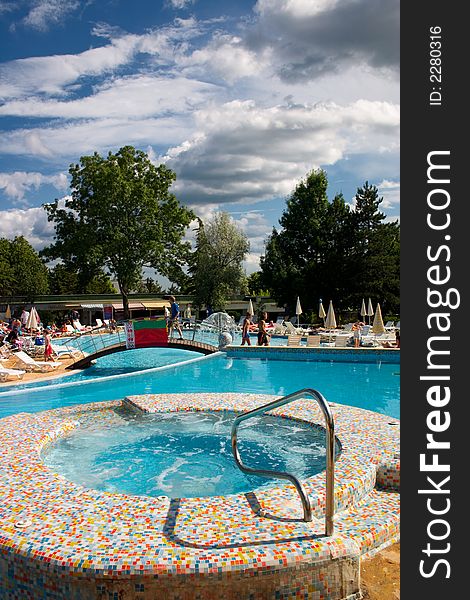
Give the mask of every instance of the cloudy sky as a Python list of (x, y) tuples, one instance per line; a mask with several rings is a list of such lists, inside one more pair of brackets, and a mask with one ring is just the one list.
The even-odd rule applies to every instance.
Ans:
[(68, 166), (85, 154), (114, 152), (127, 143), (145, 150), (156, 164), (164, 162), (178, 174), (174, 194), (204, 219), (220, 209), (229, 212), (250, 238), (251, 252), (246, 264), (248, 273), (256, 270), (266, 237), (281, 215), (287, 197), (311, 168), (323, 167), (328, 173), (330, 198), (340, 191), (353, 204), (356, 189), (367, 180), (378, 186), (384, 201), (382, 209), (391, 219), (399, 216), (399, 0), (89, 0), (0, 0), (0, 237), (26, 236), (37, 249), (51, 241), (52, 230), (40, 205), (68, 194)]

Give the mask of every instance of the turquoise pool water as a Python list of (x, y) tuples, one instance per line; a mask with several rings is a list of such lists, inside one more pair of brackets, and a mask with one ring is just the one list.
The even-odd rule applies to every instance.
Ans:
[[(204, 357), (194, 352), (156, 348), (130, 351), (104, 357), (98, 360), (96, 366), (85, 372), (33, 386), (15, 386), (0, 392), (0, 418), (19, 412), (33, 412), (83, 403), (121, 399), (126, 396), (150, 393), (221, 392), (243, 392), (284, 395), (306, 387), (317, 389), (330, 401), (364, 408), (399, 418), (399, 365), (383, 363), (338, 363), (331, 362), (255, 359), (232, 359), (220, 354)], [(151, 364), (159, 370), (122, 373), (141, 364)], [(168, 365), (177, 361), (181, 363), (174, 366)]]
[[(273, 480), (244, 474), (234, 462), (231, 447), (230, 435), (235, 413), (227, 412), (170, 413), (151, 415), (135, 415), (121, 411), (118, 422), (111, 426), (95, 425), (80, 427), (48, 448), (43, 457), (47, 466), (79, 485), (109, 492), (151, 496), (192, 497), (233, 494), (249, 491), (261, 485), (273, 485)], [(243, 424), (239, 431), (239, 449), (245, 463), (253, 467), (292, 472), (304, 479), (325, 469), (325, 431), (307, 424), (279, 418), (267, 416), (254, 419), (249, 426)]]

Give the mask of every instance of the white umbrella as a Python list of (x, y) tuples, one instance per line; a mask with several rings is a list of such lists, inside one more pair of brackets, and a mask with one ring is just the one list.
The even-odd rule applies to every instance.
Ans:
[(297, 316), (297, 323), (298, 327), (300, 323), (300, 314), (302, 314), (302, 310), (299, 297), (298, 295), (297, 299), (295, 313)]
[(332, 300), (330, 300), (329, 308), (327, 314), (325, 323), (325, 327), (332, 329), (336, 328), (337, 324), (336, 325), (336, 320), (332, 302)]
[(365, 300), (363, 299), (362, 299), (362, 303), (360, 311), (360, 314), (363, 318), (364, 321), (368, 313), (367, 312), (365, 304)]
[(254, 311), (253, 304), (251, 298), (250, 299), (248, 305), (247, 310), (246, 312), (250, 314), (252, 316), (254, 315)]
[(319, 318), (323, 319), (325, 326), (325, 321), (326, 313), (323, 306), (322, 302), (320, 300), (318, 315), (319, 313)]
[(385, 329), (381, 313), (380, 303), (377, 303), (377, 307), (375, 313), (373, 324), (371, 329), (372, 333), (377, 334), (384, 333)]
[(188, 319), (192, 318), (191, 317), (191, 306), (188, 304), (184, 312), (184, 317)]
[(34, 306), (32, 306), (26, 323), (26, 328), (31, 330), (36, 329), (37, 329), (40, 321), (39, 315), (38, 315), (37, 311)]
[(366, 315), (369, 316), (369, 325), (370, 323), (370, 316), (371, 318), (374, 314), (374, 312), (371, 299), (369, 297), (368, 304)]

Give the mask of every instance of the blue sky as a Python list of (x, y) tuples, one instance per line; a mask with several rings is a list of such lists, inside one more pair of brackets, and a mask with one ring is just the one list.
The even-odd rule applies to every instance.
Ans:
[(247, 234), (252, 248), (246, 263), (247, 272), (256, 271), (266, 238), (281, 215), (287, 197), (311, 168), (323, 167), (328, 173), (330, 198), (340, 191), (353, 204), (355, 190), (367, 180), (377, 185), (385, 200), (381, 208), (391, 220), (399, 217), (399, 0), (92, 0), (0, 0), (0, 237), (23, 235), (38, 249), (50, 242), (53, 231), (40, 205), (68, 194), (68, 165), (95, 151), (105, 155), (129, 143), (147, 152), (156, 164), (164, 162), (178, 174), (173, 192), (205, 220), (217, 210), (226, 210)]

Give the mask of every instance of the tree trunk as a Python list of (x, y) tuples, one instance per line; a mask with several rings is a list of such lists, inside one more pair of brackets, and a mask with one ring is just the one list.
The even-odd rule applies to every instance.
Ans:
[(118, 279), (118, 284), (122, 298), (123, 307), (124, 315), (124, 320), (130, 320), (130, 316), (128, 294), (127, 288), (121, 284)]

